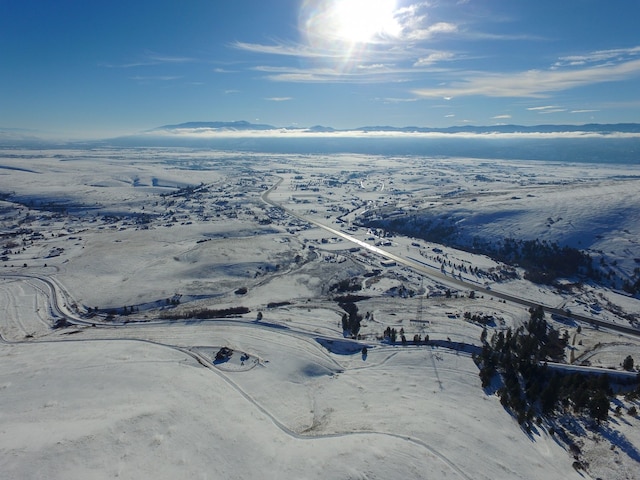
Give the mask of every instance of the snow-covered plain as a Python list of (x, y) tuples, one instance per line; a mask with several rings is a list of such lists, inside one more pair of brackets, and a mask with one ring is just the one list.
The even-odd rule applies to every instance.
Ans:
[[(467, 352), (432, 345), (392, 345), (378, 340), (389, 326), (445, 343), (479, 344), (481, 326), (464, 320), (464, 311), (494, 315), (497, 329), (520, 326), (529, 316), (524, 306), (482, 294), (473, 299), (457, 284), (398, 265), (383, 267), (379, 256), (265, 203), (263, 193), (277, 184), (268, 197), (299, 216), (323, 223), (372, 244), (384, 241), (349, 221), (372, 206), (450, 212), (489, 237), (498, 229), (527, 239), (539, 236), (604, 252), (623, 274), (630, 274), (637, 256), (640, 168), (633, 166), (397, 157), (249, 154), (183, 149), (62, 149), (46, 151), (4, 150), (0, 156), (0, 231), (3, 235), (0, 293), (3, 317), (0, 323), (0, 470), (6, 478), (476, 478), (640, 478), (640, 420), (624, 412), (633, 404), (619, 396), (622, 413), (600, 428), (566, 432), (588, 470), (574, 470), (568, 439), (549, 434), (545, 421), (529, 434), (502, 407), (497, 396), (481, 388), (477, 368)], [(489, 285), (495, 291), (629, 325), (619, 314), (640, 315), (639, 300), (593, 285), (570, 295), (516, 280)], [(569, 321), (555, 324), (574, 339), (566, 360), (619, 369), (626, 355), (638, 356), (639, 338)], [(453, 261), (489, 269), (501, 267), (492, 259), (396, 236), (385, 250), (424, 262), (438, 272), (434, 248)], [(360, 311), (373, 314), (362, 326), (360, 341), (345, 339), (340, 324), (342, 313), (331, 286), (350, 277), (362, 283)], [(246, 306), (250, 313), (227, 319), (167, 319), (203, 308), (217, 309)], [(212, 361), (222, 345), (235, 350), (228, 362)], [(65, 315), (70, 325), (52, 329)], [(484, 280), (469, 277), (464, 280), (484, 286)]]

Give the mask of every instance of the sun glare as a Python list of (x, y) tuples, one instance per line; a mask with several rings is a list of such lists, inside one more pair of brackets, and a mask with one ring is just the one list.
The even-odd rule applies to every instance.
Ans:
[(332, 50), (341, 46), (350, 49), (379, 41), (383, 39), (396, 38), (400, 36), (402, 28), (396, 15), (397, 5), (397, 0), (305, 0), (302, 5), (301, 12), (301, 27), (311, 46), (321, 49)]
[(394, 14), (397, 5), (395, 0), (334, 0), (330, 16), (332, 23), (330, 33), (342, 40), (353, 43), (365, 43), (373, 40), (378, 36), (397, 36), (400, 28)]

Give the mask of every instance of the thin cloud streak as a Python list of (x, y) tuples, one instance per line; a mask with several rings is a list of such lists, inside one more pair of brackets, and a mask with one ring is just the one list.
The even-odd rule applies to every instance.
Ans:
[(377, 83), (393, 81), (398, 82), (407, 81), (411, 70), (403, 69), (392, 69), (387, 67), (379, 66), (372, 68), (360, 68), (356, 67), (345, 71), (334, 68), (323, 67), (304, 69), (289, 67), (258, 66), (253, 68), (254, 70), (266, 73), (266, 78), (276, 82), (307, 83)]
[(129, 78), (136, 81), (146, 82), (153, 81), (170, 81), (177, 80), (183, 78), (182, 76), (171, 76), (168, 75), (164, 76), (134, 76)]
[(531, 107), (527, 108), (527, 110), (532, 111), (546, 110), (551, 109), (555, 109), (560, 107), (552, 105), (546, 105), (548, 106), (543, 106)]
[(140, 67), (151, 66), (157, 65), (160, 63), (156, 61), (140, 61), (138, 62), (134, 62), (118, 64), (110, 63), (99, 63), (98, 66), (105, 68), (124, 69)]
[(120, 68), (124, 69), (140, 67), (155, 66), (165, 64), (176, 64), (195, 63), (200, 61), (194, 57), (176, 56), (172, 56), (156, 54), (146, 54), (142, 60), (138, 61), (123, 63), (120, 64), (103, 62), (98, 64), (100, 67), (111, 68)]
[(253, 53), (265, 54), (283, 56), (289, 56), (303, 58), (341, 58), (345, 55), (341, 51), (337, 50), (334, 51), (326, 50), (321, 51), (302, 44), (276, 44), (268, 45), (236, 41), (230, 45), (233, 48)]
[(563, 66), (567, 66), (584, 65), (590, 63), (598, 63), (607, 62), (613, 60), (618, 60), (625, 57), (630, 58), (640, 55), (640, 46), (635, 47), (604, 50), (595, 51), (585, 55), (577, 55), (560, 57), (559, 61), (553, 65), (558, 67)]
[(411, 40), (428, 40), (439, 34), (450, 34), (458, 32), (458, 26), (452, 23), (444, 22), (439, 22), (424, 28), (419, 28), (411, 31), (406, 35), (406, 39)]
[(544, 110), (538, 112), (539, 114), (544, 115), (550, 114), (567, 112), (567, 109), (563, 108), (558, 108), (554, 109), (550, 109)]
[(455, 58), (454, 54), (450, 52), (440, 51), (442, 52), (435, 52), (428, 55), (429, 56), (419, 58), (413, 65), (415, 67), (421, 67), (430, 66), (436, 63), (444, 61), (449, 61)]
[(191, 63), (199, 61), (193, 57), (173, 56), (157, 55), (153, 54), (148, 56), (149, 59), (156, 62), (161, 64), (166, 63)]
[(379, 97), (375, 100), (380, 100), (385, 103), (391, 104), (404, 103), (409, 103), (418, 101), (421, 100), (415, 97), (407, 98), (402, 98), (386, 97), (381, 99)]
[(452, 82), (449, 86), (442, 87), (415, 89), (412, 93), (424, 97), (457, 97), (478, 95), (492, 97), (522, 97), (543, 98), (548, 97), (550, 93), (593, 84), (624, 80), (640, 75), (640, 60), (634, 60), (615, 65), (561, 71), (555, 70), (533, 70), (515, 73), (477, 73), (465, 80)]
[[(431, 49), (426, 49), (414, 44), (407, 44), (395, 41), (391, 43), (371, 43), (365, 48), (347, 48), (343, 45), (337, 44), (323, 48), (314, 48), (306, 44), (294, 43), (276, 43), (268, 45), (263, 44), (242, 42), (238, 41), (230, 44), (230, 47), (251, 53), (284, 57), (291, 57), (316, 61), (326, 61), (335, 65), (341, 65), (347, 63), (358, 63), (362, 65), (370, 64), (377, 65), (386, 65), (406, 62), (409, 65), (419, 62), (420, 58), (427, 58), (431, 55), (432, 64), (436, 63), (438, 54)], [(453, 54), (446, 52), (442, 52), (442, 60), (453, 60)]]

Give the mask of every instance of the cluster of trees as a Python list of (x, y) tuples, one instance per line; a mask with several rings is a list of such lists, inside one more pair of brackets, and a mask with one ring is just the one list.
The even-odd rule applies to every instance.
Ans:
[[(72, 325), (63, 317), (58, 317), (55, 321), (52, 328), (57, 329), (66, 327)], [(26, 338), (31, 338), (28, 334)]]
[(428, 218), (424, 216), (418, 216), (387, 218), (373, 218), (374, 212), (373, 209), (368, 215), (366, 214), (361, 217), (360, 226), (366, 227), (376, 230), (379, 236), (390, 236), (390, 232), (394, 232), (399, 234), (422, 239), (428, 242), (439, 243), (446, 243), (451, 242), (455, 238), (458, 231), (454, 220), (450, 218)]
[[(384, 333), (384, 339), (389, 341), (391, 343), (396, 343), (398, 333), (395, 328), (387, 327), (387, 328)], [(402, 340), (403, 338), (405, 343), (406, 342), (406, 338), (404, 335), (404, 331), (401, 327), (401, 333), (400, 331), (401, 338)]]
[(161, 319), (177, 320), (182, 319), (199, 319), (220, 318), (231, 317), (245, 314), (250, 312), (249, 308), (240, 306), (241, 307), (233, 307), (222, 309), (213, 309), (205, 308), (189, 310), (182, 313), (178, 313), (174, 311), (165, 311), (160, 314)]
[(168, 193), (163, 193), (159, 195), (164, 198), (169, 197), (188, 197), (192, 195), (197, 192), (203, 193), (209, 191), (209, 187), (204, 184), (202, 181), (199, 185), (189, 185), (179, 188)]
[(356, 277), (352, 278), (344, 279), (334, 284), (329, 287), (329, 292), (335, 292), (340, 293), (361, 291), (362, 287), (361, 281)]
[(640, 267), (636, 267), (633, 272), (633, 276), (631, 278), (624, 281), (622, 287), (626, 292), (631, 294), (636, 295), (640, 294)]
[(127, 307), (125, 304), (122, 309), (122, 315), (126, 316), (139, 311), (139, 308), (135, 306), (131, 306)]
[[(398, 331), (394, 328), (388, 327), (384, 332), (383, 336), (385, 340), (393, 344), (397, 342), (398, 338), (398, 334), (400, 337), (400, 341), (403, 345), (407, 345), (409, 342), (405, 335), (404, 329), (402, 328)], [(414, 345), (418, 345), (424, 342), (425, 345), (429, 343), (429, 334), (425, 335), (424, 340), (422, 338), (420, 334), (414, 334), (412, 342)]]
[(541, 241), (537, 239), (533, 240), (518, 240), (511, 238), (506, 238), (496, 245), (486, 245), (482, 252), (491, 256), (495, 259), (506, 263), (519, 265), (526, 270), (525, 278), (539, 284), (551, 284), (561, 277), (571, 277), (579, 274), (596, 280), (598, 276), (592, 265), (592, 258), (587, 254), (575, 248), (567, 246), (561, 246), (554, 242)]
[[(343, 331), (353, 337), (357, 336), (361, 327), (361, 323), (364, 317), (358, 312), (358, 306), (353, 302), (340, 302), (339, 305), (345, 312), (342, 317), (342, 327)], [(367, 312), (367, 318), (371, 317), (370, 316), (369, 312)]]
[(622, 364), (623, 368), (627, 371), (633, 371), (634, 367), (634, 361), (630, 354), (624, 360)]
[(277, 308), (283, 306), (291, 305), (291, 302), (287, 301), (282, 301), (280, 302), (270, 302), (267, 304), (267, 308), (271, 309), (273, 308)]
[[(492, 315), (485, 315), (481, 313), (476, 313), (472, 314), (470, 311), (465, 311), (463, 316), (466, 320), (471, 321), (478, 324), (484, 325), (495, 326), (495, 317)], [(469, 298), (473, 298), (476, 296), (471, 294)], [(473, 293), (475, 292), (470, 292)]]
[(559, 410), (573, 409), (574, 412), (586, 412), (599, 422), (607, 419), (612, 392), (607, 375), (587, 375), (576, 373), (569, 374), (552, 371), (544, 362), (548, 360), (557, 360), (564, 356), (563, 352), (568, 340), (568, 334), (562, 336), (546, 322), (542, 308), (530, 308), (530, 318), (526, 325), (513, 332), (509, 329), (506, 333), (500, 332), (487, 339), (487, 330), (483, 330), (481, 339), (483, 343), (482, 352), (474, 357), (480, 368), (480, 376), (483, 387), (488, 388), (497, 377), (501, 384), (497, 392), (503, 406), (511, 411), (520, 423), (529, 428), (534, 417), (538, 412), (547, 415)]

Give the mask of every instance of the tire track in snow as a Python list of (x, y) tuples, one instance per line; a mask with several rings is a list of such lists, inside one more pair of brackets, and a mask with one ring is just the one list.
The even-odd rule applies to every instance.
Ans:
[[(26, 344), (34, 346), (38, 343), (57, 343), (131, 341), (144, 343), (171, 349), (178, 351), (192, 358), (204, 367), (214, 373), (243, 398), (273, 423), (277, 428), (290, 437), (303, 441), (336, 438), (344, 438), (355, 435), (362, 436), (382, 436), (397, 439), (423, 448), (463, 479), (470, 480), (469, 476), (444, 455), (423, 440), (410, 436), (388, 432), (372, 430), (322, 434), (301, 434), (287, 426), (228, 376), (218, 369), (202, 354), (184, 347), (158, 342), (153, 340), (136, 338), (84, 339), (51, 339), (35, 341), (26, 341), (22, 340), (10, 341), (0, 334), (0, 342), (8, 344)], [(51, 295), (47, 295), (45, 291), (38, 289), (51, 303), (51, 309), (74, 323), (86, 325), (85, 321), (68, 317), (57, 304), (56, 286), (44, 280), (42, 281), (51, 288)], [(320, 348), (309, 336), (316, 336), (311, 334), (301, 335), (302, 332), (285, 332), (315, 347), (316, 354), (331, 360), (334, 365), (340, 365)], [(385, 363), (397, 354), (397, 351), (385, 357), (381, 363)], [(243, 322), (243, 326), (261, 327), (259, 324), (248, 324)], [(28, 279), (39, 278), (28, 276), (20, 276)]]

